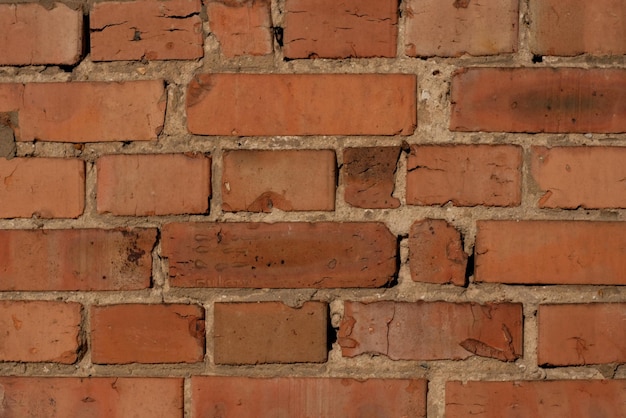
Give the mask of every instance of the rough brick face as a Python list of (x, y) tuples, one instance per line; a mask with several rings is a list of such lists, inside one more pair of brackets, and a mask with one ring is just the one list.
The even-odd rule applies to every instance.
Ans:
[(383, 224), (375, 223), (210, 223), (187, 224), (165, 224), (162, 234), (163, 255), (169, 259), (169, 274), (173, 286), (190, 287), (312, 288), (345, 287), (381, 287), (394, 277), (396, 266), (396, 239)]
[(343, 182), (345, 186), (344, 195), (345, 201), (353, 206), (363, 208), (396, 208), (400, 206), (400, 200), (392, 196), (395, 188), (395, 175), (398, 160), (401, 151), (400, 147), (364, 147), (362, 148), (349, 148), (344, 150), (343, 159)]

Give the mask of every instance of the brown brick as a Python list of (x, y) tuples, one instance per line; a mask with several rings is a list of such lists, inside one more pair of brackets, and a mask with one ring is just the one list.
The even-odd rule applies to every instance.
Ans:
[(14, 158), (10, 160), (0, 159), (0, 202), (0, 218), (28, 218), (32, 216), (43, 218), (75, 218), (82, 214), (84, 208), (85, 192), (85, 179), (84, 162), (76, 159), (46, 158)]
[(136, 0), (131, 2), (112, 2), (94, 3), (90, 15), (91, 60), (95, 61), (140, 60), (196, 59), (203, 56), (203, 44), (202, 21), (199, 16), (201, 5), (200, 0), (168, 0), (164, 1)]
[(522, 355), (522, 305), (509, 303), (480, 305), (472, 303), (427, 302), (408, 303), (385, 301), (366, 304), (355, 302), (345, 302), (344, 315), (338, 334), (338, 340), (344, 357), (352, 357), (362, 354), (383, 354), (394, 360), (413, 360), (464, 359), (474, 355), (493, 358), (504, 361), (513, 361)]
[(360, 380), (345, 378), (262, 378), (236, 377), (195, 376), (192, 379), (192, 404), (193, 416), (198, 417), (218, 416), (244, 418), (251, 418), (275, 416), (298, 417), (351, 418), (376, 417), (426, 417), (426, 399), (427, 381), (419, 379), (376, 379)]
[(409, 263), (412, 281), (443, 284), (450, 283), (459, 286), (464, 286), (468, 257), (463, 248), (462, 238), (460, 232), (443, 220), (426, 219), (414, 223), (411, 227), (408, 244), (409, 248)]
[(626, 285), (626, 259), (623, 255), (623, 248), (626, 248), (626, 222), (549, 221), (479, 221), (476, 243), (475, 281), (517, 284), (589, 284)]
[(214, 308), (214, 363), (219, 364), (299, 363), (304, 362), (318, 363), (327, 361), (327, 328), (328, 308), (324, 302), (305, 302), (300, 308), (291, 308), (279, 302), (237, 303), (215, 303)]
[(208, 211), (211, 192), (211, 159), (202, 155), (162, 154), (152, 155), (115, 155), (103, 156), (97, 160), (97, 209), (99, 213), (111, 213), (117, 215), (129, 215), (133, 216), (152, 215), (183, 214), (189, 213), (200, 214)]
[(42, 377), (0, 377), (0, 386), (3, 390), (3, 417), (49, 417), (53, 418), (70, 417), (126, 418), (131, 416), (135, 418), (168, 417), (183, 417), (183, 378), (144, 378), (106, 377), (102, 378)]
[(95, 229), (39, 230), (0, 230), (0, 291), (37, 291), (86, 290), (131, 290), (148, 288), (150, 284), (152, 259), (151, 252), (156, 240), (156, 229), (133, 229), (101, 230)]
[(232, 211), (271, 212), (273, 208), (285, 211), (302, 211), (309, 210), (332, 211), (335, 206), (336, 163), (334, 150), (288, 150), (276, 151), (242, 150), (226, 152), (223, 158), (222, 188), (223, 210)]
[(377, 223), (188, 223), (166, 224), (162, 231), (162, 242), (163, 256), (169, 259), (169, 274), (172, 286), (191, 287), (310, 288), (355, 287), (380, 287), (391, 281), (395, 274), (397, 249), (396, 239), (383, 224)]
[(82, 51), (82, 34), (83, 18), (81, 10), (73, 10), (61, 3), (49, 3), (53, 7), (48, 9), (41, 4), (31, 3), (29, 4), (4, 4), (0, 5), (0, 36), (0, 65), (29, 65), (48, 64), (73, 65), (79, 61)]
[(492, 146), (488, 145), (455, 145), (453, 146), (412, 146), (407, 165), (407, 204), (418, 205), (441, 205), (450, 202), (458, 206), (473, 206), (477, 205), (494, 206), (518, 206), (521, 202), (521, 176), (522, 154), (521, 148), (513, 145)]
[(187, 114), (188, 128), (191, 133), (202, 135), (260, 136), (284, 135), (412, 135), (416, 125), (416, 76), (407, 74), (199, 74), (189, 85), (187, 93)]
[(392, 195), (395, 189), (395, 175), (399, 156), (401, 151), (400, 147), (361, 147), (359, 148), (348, 148), (344, 150), (343, 159), (343, 182), (345, 186), (344, 197), (346, 202), (353, 206), (363, 208), (396, 208), (400, 206), (400, 201)]
[(613, 133), (626, 132), (626, 70), (618, 69), (539, 68), (476, 68), (461, 70), (453, 76), (451, 91), (452, 107), (450, 129), (458, 131), (580, 133)]
[(476, 56), (483, 55), (492, 55), (516, 52), (518, 43), (518, 0), (505, 0), (493, 2), (480, 2), (468, 0), (452, 0), (444, 2), (437, 0), (409, 0), (406, 7), (406, 28), (405, 53), (410, 56), (433, 56), (452, 57), (467, 54)]
[(538, 361), (540, 365), (551, 365), (558, 366), (596, 364), (603, 363), (626, 363), (626, 303), (594, 304), (540, 305), (538, 311), (538, 324), (539, 328), (538, 347)]
[(0, 349), (0, 361), (31, 362), (53, 362), (67, 364), (71, 364), (76, 361), (79, 348), (79, 334), (81, 319), (81, 305), (77, 303), (71, 303), (48, 301), (0, 301), (0, 335), (2, 335), (2, 341)]
[(624, 393), (626, 393), (626, 380), (556, 380), (552, 381), (466, 382), (453, 381), (446, 384), (446, 418), (459, 418), (477, 415), (486, 418), (500, 418), (504, 416), (566, 418), (588, 418), (592, 417), (615, 418), (623, 417), (626, 411), (624, 403)]
[(538, 201), (538, 206), (542, 208), (626, 208), (626, 196), (623, 192), (626, 179), (626, 148), (618, 147), (559, 147), (550, 149), (545, 147), (532, 147), (531, 171), (533, 178), (543, 194)]
[(17, 112), (21, 108), (22, 104), (23, 95), (24, 89), (24, 85), (17, 83), (0, 83), (0, 112), (10, 112), (14, 111)]
[(285, 4), (284, 39), (284, 55), (288, 58), (302, 58), (395, 57), (397, 41), (398, 0), (348, 0), (341, 2), (330, 0), (287, 0)]
[(91, 336), (92, 362), (102, 364), (155, 363), (192, 363), (202, 361), (204, 356), (205, 339), (204, 330), (204, 310), (198, 305), (161, 305), (123, 304), (125, 305), (95, 306), (91, 308)]

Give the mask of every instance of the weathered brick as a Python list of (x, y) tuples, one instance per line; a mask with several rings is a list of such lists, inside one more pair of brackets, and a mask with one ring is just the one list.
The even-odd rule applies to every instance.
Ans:
[(209, 198), (211, 194), (211, 159), (203, 155), (161, 154), (151, 155), (108, 155), (97, 159), (97, 209), (99, 213), (111, 213), (117, 215), (164, 215), (168, 214), (205, 213), (209, 207)]
[(242, 150), (226, 152), (223, 157), (222, 192), (223, 210), (230, 211), (270, 212), (274, 207), (283, 211), (299, 211), (312, 210), (329, 211), (334, 210), (335, 204), (336, 163), (334, 150), (288, 150), (276, 151)]
[(362, 354), (383, 354), (394, 360), (417, 360), (464, 359), (474, 355), (493, 358), (504, 361), (513, 361), (522, 355), (522, 304), (496, 303), (480, 305), (472, 303), (427, 302), (408, 303), (387, 301), (366, 304), (355, 302), (345, 302), (344, 317), (339, 327), (338, 340), (344, 357), (352, 357)]
[(558, 366), (596, 364), (603, 363), (626, 363), (626, 303), (617, 303), (603, 304), (584, 304), (540, 305), (538, 311), (538, 361), (540, 365), (551, 365)]
[(344, 197), (346, 202), (353, 206), (363, 208), (396, 208), (400, 206), (400, 201), (392, 195), (395, 189), (395, 175), (398, 160), (401, 151), (400, 147), (362, 147), (358, 148), (348, 148), (343, 151), (343, 169)]
[(279, 302), (239, 303), (215, 303), (214, 308), (214, 363), (219, 364), (299, 363), (304, 362), (318, 363), (327, 361), (327, 333), (328, 309), (326, 303), (310, 301), (305, 303), (299, 308), (291, 308)]
[(284, 55), (288, 58), (302, 58), (395, 57), (397, 41), (398, 0), (348, 0), (340, 2), (332, 0), (287, 0), (285, 4), (284, 39)]
[(53, 362), (67, 364), (71, 364), (76, 361), (79, 348), (79, 334), (81, 319), (81, 305), (77, 303), (70, 303), (50, 301), (0, 301), (0, 335), (2, 335), (2, 342), (0, 348), (0, 361), (31, 362)]
[(450, 129), (458, 131), (579, 133), (613, 133), (626, 132), (626, 70), (620, 69), (539, 68), (475, 68), (459, 70), (453, 77), (451, 91), (452, 107)]
[(518, 0), (505, 0), (493, 2), (480, 2), (468, 0), (451, 0), (444, 3), (439, 0), (409, 0), (406, 6), (406, 20), (405, 53), (410, 56), (439, 56), (448, 57), (459, 56), (463, 54), (476, 55), (492, 55), (516, 52), (518, 43)]
[(156, 240), (156, 229), (131, 229), (101, 230), (95, 229), (39, 230), (0, 230), (0, 291), (93, 290), (131, 290), (148, 288), (150, 284), (152, 259), (151, 252)]
[(44, 377), (0, 377), (0, 385), (3, 391), (3, 417), (48, 417), (52, 418), (71, 417), (126, 418), (131, 416), (135, 418), (168, 417), (183, 417), (183, 378), (146, 378), (104, 377), (100, 378)]
[(10, 160), (0, 159), (0, 203), (0, 218), (12, 218), (16, 217), (27, 218), (33, 216), (44, 218), (75, 218), (82, 214), (84, 208), (85, 192), (85, 175), (84, 162), (77, 159), (47, 158), (14, 158)]
[(48, 10), (44, 5), (35, 3), (25, 4), (0, 4), (0, 52), (0, 65), (31, 65), (46, 64), (73, 65), (79, 61), (82, 51), (82, 33), (83, 19), (81, 10), (73, 10), (64, 4), (53, 2)]
[(473, 206), (477, 205), (494, 206), (515, 206), (521, 204), (521, 177), (522, 151), (520, 147), (509, 145), (496, 146), (482, 145), (426, 146), (412, 146), (407, 165), (407, 189), (406, 196), (407, 204), (418, 205), (441, 205), (450, 202), (459, 206)]
[(514, 221), (478, 221), (477, 226), (475, 275), (474, 280), (478, 282), (492, 282), (516, 284), (591, 284), (622, 285), (626, 284), (626, 259), (623, 255), (623, 248), (626, 248), (626, 223), (618, 222), (558, 221)]
[(504, 416), (566, 418), (587, 418), (591, 417), (618, 418), (623, 417), (625, 412), (624, 395), (626, 391), (626, 380), (554, 380), (552, 381), (521, 381), (497, 382), (493, 381), (481, 382), (474, 381), (466, 382), (452, 381), (446, 383), (446, 401), (445, 414), (446, 418), (458, 418), (472, 416), (478, 416), (486, 418), (500, 418)]
[(125, 304), (123, 305), (95, 306), (91, 308), (91, 336), (92, 362), (102, 364), (155, 363), (192, 363), (202, 361), (204, 356), (205, 341), (204, 328), (204, 310), (198, 305), (163, 305)]
[(250, 418), (273, 416), (342, 418), (385, 417), (426, 417), (426, 399), (427, 381), (420, 379), (376, 379), (360, 380), (345, 378), (268, 378), (193, 376), (192, 381), (192, 404), (193, 416), (201, 417), (216, 416)]
[(186, 101), (188, 130), (192, 133), (202, 135), (258, 136), (288, 135), (412, 135), (416, 125), (416, 76), (407, 74), (200, 74), (189, 84)]
[(383, 224), (377, 223), (327, 223), (177, 223), (165, 225), (162, 231), (162, 254), (169, 259), (169, 274), (172, 286), (193, 287), (309, 288), (356, 287), (380, 287), (391, 281), (395, 274), (397, 250), (396, 239)]
[(626, 208), (626, 196), (623, 192), (626, 179), (626, 148), (618, 147), (559, 147), (555, 148), (533, 147), (532, 152), (531, 169), (532, 177), (543, 194), (538, 201), (538, 206), (542, 208)]
[(93, 61), (140, 60), (196, 59), (203, 56), (203, 44), (202, 21), (199, 16), (201, 5), (200, 0), (167, 0), (163, 1), (143, 0), (136, 0), (131, 2), (110, 2), (94, 3), (90, 15), (90, 56)]

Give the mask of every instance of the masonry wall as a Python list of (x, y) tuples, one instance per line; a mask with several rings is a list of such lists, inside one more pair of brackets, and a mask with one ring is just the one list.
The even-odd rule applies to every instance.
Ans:
[(626, 410), (626, 4), (618, 0), (507, 0), (484, 2), (473, 0), (249, 0), (143, 0), (126, 2), (0, 3), (0, 389), (0, 416), (7, 417), (445, 417), (624, 417)]

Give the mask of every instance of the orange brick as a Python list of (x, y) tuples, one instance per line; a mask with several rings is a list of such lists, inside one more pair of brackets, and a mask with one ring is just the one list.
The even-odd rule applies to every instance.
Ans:
[(343, 175), (342, 180), (345, 186), (344, 197), (347, 203), (353, 206), (363, 208), (396, 208), (400, 206), (400, 201), (392, 195), (395, 189), (395, 175), (399, 156), (401, 151), (400, 147), (364, 147), (360, 148), (348, 148), (344, 150), (343, 159)]

